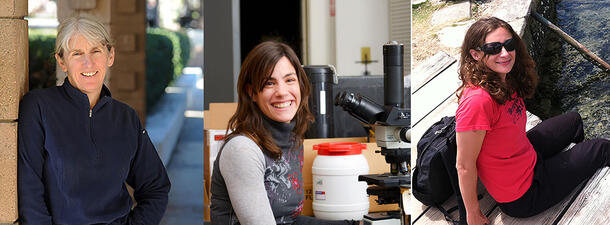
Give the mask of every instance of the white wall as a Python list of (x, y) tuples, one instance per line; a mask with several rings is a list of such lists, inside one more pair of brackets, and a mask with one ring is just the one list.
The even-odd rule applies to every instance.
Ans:
[(335, 16), (331, 18), (330, 0), (307, 0), (307, 55), (308, 64), (324, 65), (329, 64), (335, 65), (339, 75), (362, 75), (364, 71), (364, 65), (355, 62), (361, 60), (361, 47), (370, 47), (372, 60), (376, 60), (379, 62), (370, 64), (368, 68), (371, 75), (383, 75), (382, 56), (382, 47), (389, 39), (388, 0), (335, 0)]
[(410, 76), (411, 58), (411, 5), (410, 1), (402, 0), (389, 0), (389, 30), (390, 40), (395, 40), (400, 43), (404, 44), (404, 72), (406, 76)]
[(329, 0), (308, 0), (307, 3), (307, 61), (309, 65), (320, 65), (335, 64), (334, 30), (334, 18), (331, 18), (330, 13), (330, 5)]
[(361, 47), (370, 47), (371, 53), (371, 60), (376, 60), (379, 62), (369, 64), (368, 69), (372, 75), (382, 75), (383, 71), (382, 60), (383, 60), (382, 47), (389, 39), (388, 0), (336, 0), (336, 30), (335, 34), (336, 56), (336, 66), (338, 74), (343, 75), (362, 75), (364, 71), (364, 65), (355, 63), (361, 60)]

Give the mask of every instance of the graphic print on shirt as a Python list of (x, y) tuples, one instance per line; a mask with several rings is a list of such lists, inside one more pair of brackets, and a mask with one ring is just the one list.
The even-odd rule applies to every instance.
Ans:
[(302, 185), (299, 181), (298, 178), (298, 174), (295, 172), (293, 172), (289, 177), (291, 184), (291, 188), (297, 192), (299, 194), (303, 194), (303, 189)]
[(292, 211), (290, 216), (294, 218), (295, 218), (299, 215), (300, 215), (303, 208), (304, 202), (304, 200), (301, 200), (298, 205), (300, 205), (297, 208)]
[(525, 106), (522, 98), (516, 98), (510, 102), (511, 106), (507, 108), (507, 112), (512, 116), (513, 124), (517, 124), (517, 123), (521, 118), (525, 109)]
[[(300, 150), (294, 150), (283, 153), (280, 159), (275, 160), (267, 159), (267, 164), (269, 165), (265, 171), (265, 185), (268, 195), (269, 201), (272, 206), (273, 211), (279, 210), (285, 213), (279, 213), (284, 214), (294, 218), (294, 215), (299, 215), (303, 206), (303, 191), (301, 167), (302, 151)], [(277, 222), (288, 221), (287, 218), (281, 217), (283, 218), (276, 218)]]
[(271, 202), (275, 199), (281, 202), (285, 202), (285, 196), (289, 194), (284, 191), (281, 191), (291, 187), (291, 183), (289, 178), (290, 166), (288, 162), (283, 155), (281, 159), (273, 161), (272, 165), (267, 168), (265, 172), (266, 176), (265, 183), (265, 187), (268, 191), (268, 193), (274, 193), (274, 195), (270, 194), (269, 199)]

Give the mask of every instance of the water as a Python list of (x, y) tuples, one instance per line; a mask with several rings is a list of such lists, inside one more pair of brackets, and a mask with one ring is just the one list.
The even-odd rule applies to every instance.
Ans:
[[(577, 111), (582, 115), (585, 128), (586, 138), (603, 138), (610, 139), (610, 73), (604, 72), (585, 58), (572, 46), (557, 36), (552, 34), (544, 47), (551, 51), (544, 56), (549, 58), (541, 62), (539, 93), (533, 101), (540, 106), (534, 106), (534, 113), (544, 118), (570, 111)], [(610, 0), (561, 0), (556, 4), (557, 16), (556, 25), (606, 62), (610, 62)]]

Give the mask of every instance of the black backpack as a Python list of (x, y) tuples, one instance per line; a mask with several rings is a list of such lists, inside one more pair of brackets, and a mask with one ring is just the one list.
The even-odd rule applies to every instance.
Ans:
[[(456, 144), (455, 117), (445, 117), (431, 126), (423, 135), (417, 144), (417, 155), (416, 166), (413, 172), (412, 181), (412, 193), (414, 197), (424, 204), (438, 208), (445, 216), (446, 220), (455, 224), (466, 224), (466, 211), (461, 196), (459, 188), (456, 166), (456, 160), (457, 148)], [(454, 192), (457, 197), (458, 206), (446, 210), (441, 206)], [(451, 218), (450, 213), (458, 208), (460, 217), (457, 221)]]

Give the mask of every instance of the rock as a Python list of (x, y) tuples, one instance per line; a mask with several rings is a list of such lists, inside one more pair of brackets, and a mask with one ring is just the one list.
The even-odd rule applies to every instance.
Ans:
[(442, 45), (449, 47), (461, 47), (463, 40), (464, 37), (468, 29), (474, 22), (474, 20), (469, 20), (469, 21), (458, 23), (457, 26), (449, 27), (447, 27), (443, 29), (437, 33), (439, 39)]
[(459, 3), (454, 4), (441, 9), (434, 12), (430, 21), (431, 25), (436, 26), (444, 24), (449, 22), (458, 21), (465, 18), (469, 18), (471, 12), (470, 5), (470, 1), (464, 1)]
[(420, 4), (425, 2), (428, 0), (412, 0), (411, 4), (414, 5)]
[(537, 125), (543, 121), (539, 118), (539, 117), (528, 111), (526, 111), (527, 122), (526, 123), (526, 131), (530, 131), (529, 130)]
[(525, 18), (528, 14), (530, 10), (534, 3), (534, 1), (530, 0), (513, 0), (511, 1), (492, 1), (486, 5), (481, 13), (481, 17), (488, 17), (493, 16), (508, 22), (518, 19)]
[(518, 35), (522, 37), (524, 36), (524, 34), (526, 26), (526, 22), (527, 22), (525, 18), (520, 18), (522, 19), (516, 19), (512, 21), (507, 21)]

